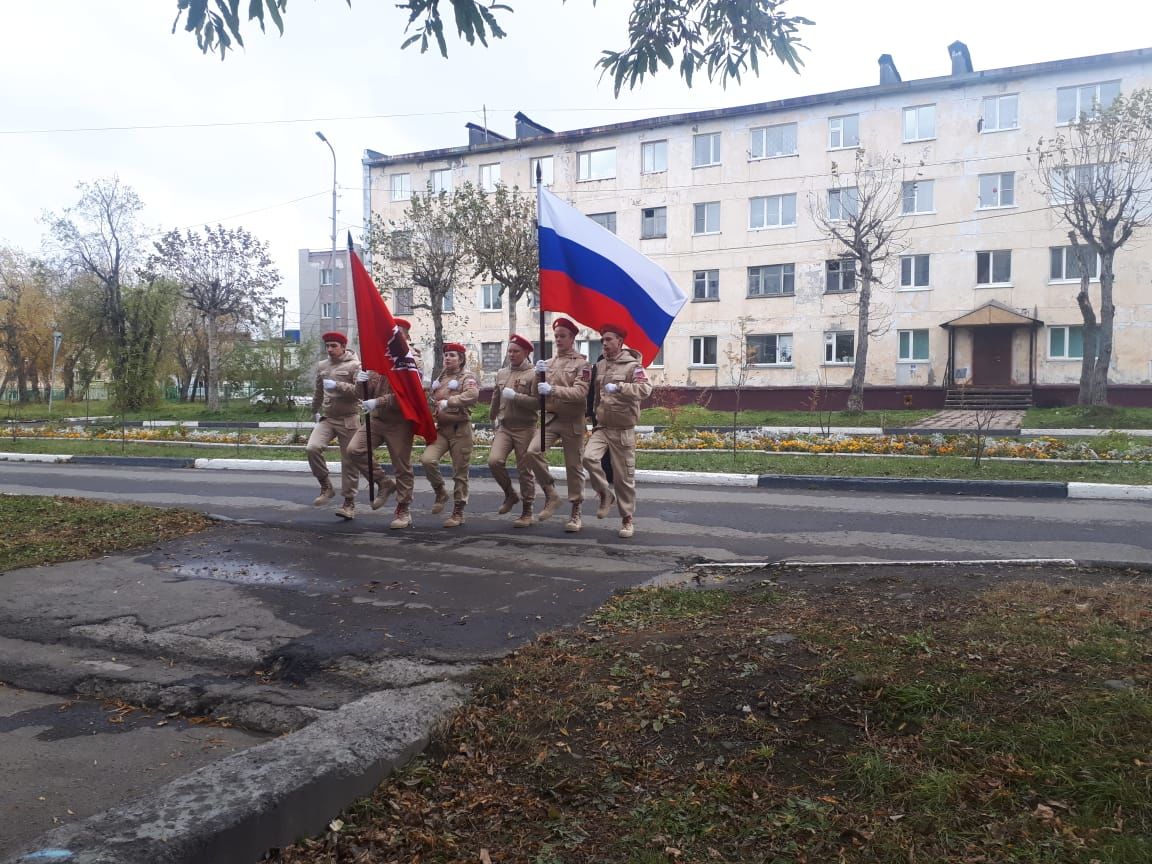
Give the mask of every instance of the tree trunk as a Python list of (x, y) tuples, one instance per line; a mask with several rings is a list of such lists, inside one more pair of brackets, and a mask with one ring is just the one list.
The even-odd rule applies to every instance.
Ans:
[(438, 377), (443, 368), (443, 348), (444, 344), (443, 323), (443, 297), (431, 298), (431, 314), (433, 325), (433, 361), (431, 375), (434, 381)]
[(847, 405), (847, 412), (860, 413), (864, 411), (864, 389), (866, 374), (869, 341), (868, 337), (869, 329), (870, 299), (873, 281), (871, 262), (865, 259), (861, 261), (860, 288), (854, 365)]
[(206, 314), (207, 348), (208, 353), (207, 386), (206, 394), (207, 398), (207, 407), (210, 412), (216, 412), (220, 411), (219, 375), (218, 319), (216, 314), (210, 312)]
[(1113, 335), (1115, 312), (1115, 307), (1113, 303), (1114, 264), (1114, 250), (1106, 249), (1101, 256), (1100, 288), (1101, 292), (1101, 305), (1095, 368), (1092, 380), (1091, 405), (1106, 405), (1108, 396), (1108, 378), (1113, 346)]
[(508, 335), (510, 337), (517, 332), (518, 322), (517, 300), (520, 298), (513, 297), (511, 290), (506, 290), (505, 294), (508, 301), (508, 322), (509, 330)]
[(1098, 343), (1098, 325), (1089, 292), (1089, 278), (1085, 269), (1081, 281), (1081, 286), (1076, 298), (1082, 317), (1083, 324), (1082, 357), (1078, 399), (1078, 405), (1092, 405), (1092, 387)]

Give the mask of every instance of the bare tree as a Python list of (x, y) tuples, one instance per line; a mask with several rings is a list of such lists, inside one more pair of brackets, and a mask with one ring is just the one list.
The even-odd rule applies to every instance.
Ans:
[(856, 316), (855, 354), (847, 410), (858, 413), (864, 410), (863, 399), (870, 337), (886, 333), (891, 321), (873, 306), (873, 293), (890, 258), (902, 250), (901, 242), (907, 230), (900, 218), (906, 198), (927, 191), (918, 187), (916, 179), (906, 180), (906, 166), (900, 157), (887, 154), (868, 155), (863, 148), (858, 148), (851, 169), (843, 170), (834, 161), (831, 172), (831, 186), (825, 194), (814, 194), (810, 199), (810, 209), (817, 226), (832, 243), (834, 256), (841, 269), (833, 274), (839, 283), (828, 291), (843, 291), (853, 299), (849, 304)]
[(749, 367), (757, 362), (759, 353), (758, 348), (751, 343), (749, 338), (754, 325), (754, 317), (745, 315), (738, 318), (733, 325), (733, 332), (735, 339), (727, 344), (724, 351), (728, 364), (728, 374), (735, 392), (735, 399), (732, 416), (732, 459), (734, 465), (737, 454), (738, 419), (741, 408), (741, 399), (744, 387), (748, 383)]
[[(1073, 254), (1081, 278), (1077, 301), (1083, 320), (1084, 345), (1079, 402), (1083, 405), (1107, 405), (1108, 378), (1113, 348), (1115, 310), (1114, 297), (1116, 254), (1137, 230), (1152, 224), (1152, 91), (1143, 89), (1119, 96), (1107, 107), (1096, 105), (1062, 133), (1050, 139), (1041, 138), (1029, 155), (1035, 166), (1038, 182), (1058, 215), (1068, 225)], [(1091, 300), (1089, 281), (1099, 265), (1099, 320)]]

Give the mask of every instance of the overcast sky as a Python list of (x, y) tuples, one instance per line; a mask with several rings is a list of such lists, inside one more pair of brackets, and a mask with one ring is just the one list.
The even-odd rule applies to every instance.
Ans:
[(876, 84), (878, 55), (891, 52), (904, 80), (948, 74), (947, 45), (958, 38), (967, 43), (977, 70), (1138, 48), (1152, 44), (1152, 6), (1127, 0), (1025, 2), (1021, 0), (967, 0), (949, 4), (919, 0), (789, 0), (790, 11), (817, 22), (805, 30), (805, 65), (800, 76), (773, 64), (739, 86), (686, 88), (671, 70), (617, 100), (593, 66), (601, 49), (625, 46), (628, 0), (522, 0), (505, 19), (509, 36), (485, 49), (450, 42), (450, 59), (399, 48), (405, 18), (388, 0), (298, 0), (289, 3), (284, 37), (249, 30), (246, 48), (221, 59), (200, 54), (192, 34), (171, 32), (176, 0), (0, 0), (0, 244), (38, 253), (45, 231), (41, 216), (76, 202), (76, 184), (116, 174), (144, 200), (144, 223), (156, 231), (212, 225), (242, 226), (270, 244), (289, 303), (289, 327), (297, 320), (296, 250), (330, 246), (332, 157), (313, 132), (322, 130), (335, 147), (339, 190), (338, 227), (359, 237), (363, 208), (361, 160), (364, 148), (396, 153), (466, 144), (465, 122), (487, 122), (491, 129), (511, 136), (516, 110), (558, 131), (682, 111), (729, 106)]

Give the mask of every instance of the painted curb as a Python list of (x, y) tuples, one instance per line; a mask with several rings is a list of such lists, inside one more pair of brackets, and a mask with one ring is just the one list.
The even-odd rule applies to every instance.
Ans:
[(194, 468), (194, 459), (182, 457), (111, 456), (82, 455), (73, 455), (70, 460), (71, 464), (117, 465), (125, 466), (146, 467), (161, 467), (185, 469)]
[(918, 493), (991, 497), (1040, 498), (1054, 499), (1068, 497), (1068, 484), (1063, 482), (1005, 481), (988, 481), (949, 479), (887, 478), (855, 478), (820, 476), (762, 475), (757, 484), (760, 488), (880, 492), (895, 493)]
[(0, 461), (44, 463), (66, 463), (71, 462), (73, 458), (71, 455), (55, 454), (32, 454), (0, 452)]
[(1109, 488), (1111, 484), (1102, 484), (1078, 482), (1068, 482), (1068, 497), (1079, 499), (1095, 499), (1114, 500), (1118, 499), (1131, 500), (1152, 500), (1152, 486), (1140, 486), (1136, 485), (1116, 486)]

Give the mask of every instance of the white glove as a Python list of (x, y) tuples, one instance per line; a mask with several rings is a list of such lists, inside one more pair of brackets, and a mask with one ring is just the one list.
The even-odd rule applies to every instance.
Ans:
[(536, 362), (535, 367), (535, 371), (538, 373), (547, 373), (547, 361), (541, 359)]
[(323, 379), (323, 389), (330, 392), (336, 389), (337, 383), (334, 379)]
[(423, 389), (428, 390), (432, 389), (433, 383), (431, 377), (426, 376), (422, 380)]
[(437, 403), (439, 411), (445, 410), (448, 406), (448, 400), (441, 400)]
[(616, 383), (612, 382), (607, 382), (604, 387), (605, 392), (612, 393), (617, 392), (620, 388)]
[(448, 382), (447, 387), (448, 390), (454, 391), (458, 389), (460, 385), (458, 380), (453, 379)]
[(538, 385), (538, 391), (541, 395), (548, 396), (552, 391), (552, 386), (546, 382), (540, 382)]
[(355, 380), (359, 383), (363, 383), (368, 381), (370, 377), (369, 370), (362, 370), (357, 373)]
[(318, 424), (321, 420), (322, 416), (320, 413), (314, 413), (313, 418), (313, 422)]
[(379, 399), (375, 398), (370, 398), (362, 401), (362, 405), (364, 410), (369, 412), (375, 409), (379, 403)]
[(501, 392), (502, 397), (505, 399), (513, 399), (517, 394), (513, 388), (509, 387), (504, 387)]

